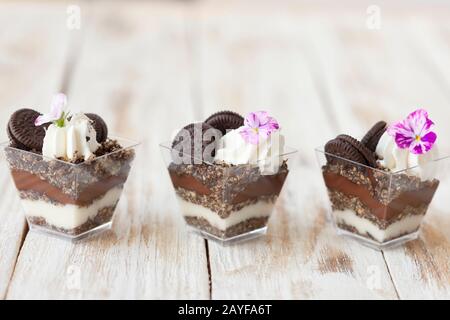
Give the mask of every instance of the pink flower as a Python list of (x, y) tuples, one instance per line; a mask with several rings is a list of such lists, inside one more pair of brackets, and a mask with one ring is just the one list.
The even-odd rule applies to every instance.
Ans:
[(271, 133), (279, 129), (279, 126), (277, 122), (274, 118), (269, 116), (267, 112), (263, 111), (256, 111), (248, 114), (244, 122), (244, 126), (239, 132), (244, 140), (248, 143), (258, 145), (261, 139), (267, 139)]
[(436, 133), (432, 131), (434, 124), (428, 117), (427, 111), (423, 109), (419, 109), (409, 114), (407, 118), (390, 126), (387, 131), (395, 140), (398, 147), (402, 149), (409, 149), (410, 152), (414, 154), (423, 154), (429, 151), (433, 146), (437, 138)]
[(36, 118), (35, 122), (35, 126), (39, 126), (46, 123), (51, 122), (57, 121), (61, 122), (61, 119), (65, 118), (64, 117), (64, 111), (65, 107), (67, 104), (67, 100), (66, 95), (62, 94), (64, 93), (61, 93), (54, 95), (52, 100), (50, 113), (44, 114)]

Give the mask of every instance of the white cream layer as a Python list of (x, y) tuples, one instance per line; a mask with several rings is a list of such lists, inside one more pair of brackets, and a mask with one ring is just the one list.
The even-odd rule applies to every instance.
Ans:
[(333, 215), (337, 223), (342, 223), (355, 228), (359, 233), (364, 234), (368, 233), (379, 242), (383, 242), (390, 239), (409, 233), (415, 232), (420, 225), (423, 219), (424, 215), (410, 215), (389, 225), (385, 230), (381, 229), (374, 223), (367, 219), (362, 218), (352, 211), (348, 210), (342, 211), (338, 210), (333, 211)]
[(22, 199), (22, 203), (24, 207), (26, 215), (29, 217), (37, 217), (45, 219), (47, 223), (58, 228), (71, 229), (78, 227), (87, 222), (89, 218), (95, 217), (100, 209), (113, 206), (118, 202), (122, 192), (122, 187), (116, 187), (111, 189), (101, 198), (96, 200), (90, 205), (86, 207), (81, 207), (72, 204), (60, 205), (53, 204), (42, 200), (36, 200)]
[(228, 217), (223, 219), (215, 212), (205, 207), (186, 201), (179, 196), (177, 196), (183, 215), (189, 217), (203, 218), (211, 225), (216, 228), (223, 231), (232, 226), (252, 218), (256, 218), (269, 217), (274, 207), (274, 203), (263, 201), (259, 201), (254, 204), (246, 206), (238, 211), (233, 211)]

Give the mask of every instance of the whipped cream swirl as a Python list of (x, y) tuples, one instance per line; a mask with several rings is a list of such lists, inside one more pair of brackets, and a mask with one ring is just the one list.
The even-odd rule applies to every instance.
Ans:
[(397, 146), (395, 139), (386, 132), (385, 132), (380, 139), (376, 148), (376, 153), (381, 160), (379, 160), (379, 164), (383, 167), (388, 169), (393, 172), (396, 172), (408, 169), (405, 173), (417, 176), (423, 181), (432, 179), (435, 177), (437, 170), (437, 166), (433, 161), (437, 159), (440, 154), (436, 145), (426, 153), (422, 154), (415, 154), (406, 149), (402, 149)]
[(96, 140), (96, 132), (92, 124), (92, 122), (84, 113), (79, 113), (74, 115), (73, 115), (66, 125), (62, 127), (52, 124), (47, 128), (45, 137), (44, 137), (42, 153), (44, 157), (57, 159), (60, 158), (70, 161), (82, 158), (86, 161), (93, 157), (93, 153), (100, 147)]
[(249, 164), (258, 165), (262, 175), (276, 174), (283, 162), (281, 156), (284, 150), (285, 139), (279, 130), (272, 132), (266, 139), (259, 139), (257, 144), (248, 143), (242, 136), (241, 133), (244, 127), (243, 127), (230, 131), (221, 138), (218, 143), (215, 159), (216, 162), (223, 162), (229, 164), (236, 165)]

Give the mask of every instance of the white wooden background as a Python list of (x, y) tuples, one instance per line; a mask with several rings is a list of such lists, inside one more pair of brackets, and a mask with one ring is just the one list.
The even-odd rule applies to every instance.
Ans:
[[(82, 243), (74, 244), (28, 232), (19, 201), (3, 159), (0, 176), (0, 298), (12, 299), (35, 298), (93, 298), (274, 299), (352, 298), (363, 299), (421, 299), (450, 298), (450, 207), (446, 199), (450, 189), (443, 183), (426, 219), (421, 238), (401, 248), (378, 252), (336, 235), (326, 217), (328, 203), (313, 149), (342, 131), (359, 137), (377, 120), (397, 121), (418, 105), (426, 107), (440, 127), (440, 145), (448, 151), (450, 131), (450, 7), (442, 3), (422, 5), (417, 1), (403, 1), (394, 5), (389, 1), (379, 1), (382, 18), (380, 31), (366, 28), (368, 2), (296, 1), (198, 1), (81, 1), (81, 30), (71, 30), (66, 27), (67, 6), (75, 2), (52, 1), (46, 2), (0, 1), (0, 127), (5, 127), (10, 113), (20, 107), (48, 108), (52, 94), (61, 90), (67, 93), (72, 107), (101, 114), (108, 121), (111, 132), (143, 141), (124, 196), (120, 203), (112, 231)], [(291, 164), (291, 173), (266, 238), (232, 247), (222, 247), (186, 232), (158, 148), (158, 143), (167, 139), (175, 129), (226, 107), (244, 113), (262, 108), (271, 111), (279, 121), (290, 145), (299, 149), (299, 155)], [(6, 134), (2, 129), (0, 137), (6, 141)]]

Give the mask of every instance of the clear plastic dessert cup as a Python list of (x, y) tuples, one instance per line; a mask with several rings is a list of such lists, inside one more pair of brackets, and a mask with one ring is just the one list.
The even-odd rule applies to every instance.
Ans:
[(37, 231), (74, 241), (81, 239), (111, 228), (115, 208), (120, 199), (125, 183), (128, 177), (135, 154), (134, 148), (139, 144), (130, 140), (119, 138), (112, 138), (120, 144), (122, 148), (98, 157), (93, 160), (76, 164), (55, 159), (47, 158), (39, 154), (11, 147), (8, 143), (3, 144), (5, 155), (13, 180), (18, 191), (30, 230)]
[(281, 155), (277, 156), (280, 166), (275, 170), (261, 172), (260, 164), (251, 164), (233, 166), (220, 163), (213, 163), (195, 159), (191, 165), (190, 161), (178, 164), (173, 161), (171, 143), (162, 143), (160, 147), (174, 188), (181, 212), (188, 226), (191, 230), (205, 238), (227, 245), (255, 238), (266, 234), (268, 222), (289, 172), (288, 163), (289, 158), (295, 154), (297, 150), (289, 148)]
[(316, 154), (331, 204), (331, 218), (339, 234), (349, 236), (359, 241), (363, 244), (379, 250), (397, 246), (418, 237), (421, 224), (439, 186), (441, 178), (443, 159), (436, 160), (419, 167), (413, 167), (397, 172), (391, 172), (363, 165), (325, 152), (323, 147), (316, 149)]

